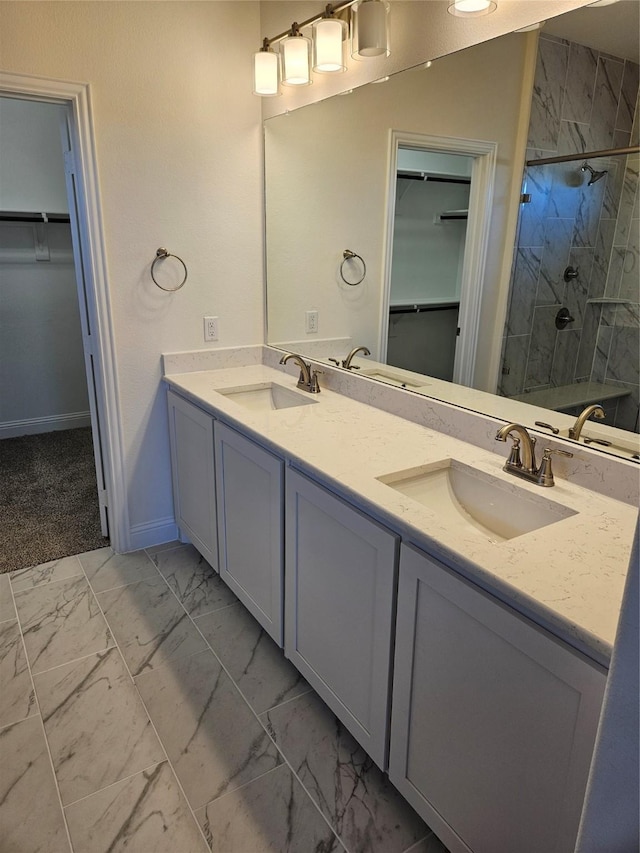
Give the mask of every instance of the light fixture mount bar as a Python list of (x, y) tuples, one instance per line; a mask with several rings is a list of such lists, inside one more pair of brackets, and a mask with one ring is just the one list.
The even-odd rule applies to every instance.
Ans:
[[(347, 0), (337, 4), (328, 4), (322, 12), (298, 24), (297, 23), (298, 31), (313, 24), (325, 17), (331, 14), (336, 14), (354, 5), (357, 0)], [(267, 47), (291, 35), (291, 27), (289, 29), (277, 35), (270, 38), (264, 38), (263, 44)]]

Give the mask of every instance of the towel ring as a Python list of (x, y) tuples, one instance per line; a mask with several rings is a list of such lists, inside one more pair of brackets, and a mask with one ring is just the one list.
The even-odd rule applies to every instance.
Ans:
[[(366, 275), (366, 265), (364, 260), (360, 255), (346, 248), (343, 252), (343, 260), (340, 266), (340, 275), (343, 281), (349, 286), (356, 286), (363, 282)], [(350, 281), (345, 278), (344, 271), (344, 266), (347, 261), (355, 258), (357, 258), (362, 263), (363, 269), (361, 278), (356, 281)]]
[[(165, 248), (157, 248), (156, 256), (152, 262), (150, 272), (153, 282), (161, 289), (168, 292), (174, 292), (183, 287), (187, 280), (188, 274), (186, 265), (180, 257), (171, 253)], [(154, 268), (157, 262), (170, 257), (174, 257), (182, 266), (184, 270), (184, 277), (181, 283), (177, 287), (171, 288), (164, 287), (156, 279), (154, 275)]]

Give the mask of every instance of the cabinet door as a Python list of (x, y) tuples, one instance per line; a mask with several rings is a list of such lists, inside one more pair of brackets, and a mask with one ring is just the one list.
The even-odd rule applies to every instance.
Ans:
[(390, 778), (453, 853), (471, 850), (476, 853), (573, 853), (606, 677), (603, 670), (505, 606), (418, 551), (403, 545), (401, 552), (390, 761)]
[(170, 391), (168, 391), (168, 403), (174, 504), (176, 521), (181, 535), (189, 539), (199, 551), (217, 571), (218, 563), (216, 521), (213, 431), (213, 418), (195, 406)]
[(287, 482), (285, 651), (287, 655), (378, 765), (386, 767), (392, 631), (397, 555), (397, 537), (343, 501), (296, 472), (287, 470)]
[(278, 645), (282, 647), (283, 546), (283, 461), (230, 428), (216, 421), (215, 428), (216, 479), (217, 484), (220, 563), (221, 576)]

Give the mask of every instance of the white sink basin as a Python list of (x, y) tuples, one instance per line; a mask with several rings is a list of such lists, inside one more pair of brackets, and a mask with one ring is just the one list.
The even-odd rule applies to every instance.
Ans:
[(247, 408), (254, 411), (264, 411), (284, 409), (315, 404), (317, 400), (307, 395), (308, 392), (299, 392), (271, 382), (220, 389), (217, 389), (219, 393)]
[(408, 379), (401, 373), (373, 368), (362, 368), (358, 373), (373, 379), (397, 386), (412, 389), (420, 387), (426, 387), (428, 383), (413, 381)]
[(575, 515), (575, 511), (550, 500), (545, 496), (535, 495), (519, 487), (517, 483), (511, 484), (452, 459), (445, 459), (433, 464), (390, 474), (377, 478), (383, 483), (427, 507), (440, 516), (444, 516), (460, 527), (471, 528), (495, 541), (508, 540)]

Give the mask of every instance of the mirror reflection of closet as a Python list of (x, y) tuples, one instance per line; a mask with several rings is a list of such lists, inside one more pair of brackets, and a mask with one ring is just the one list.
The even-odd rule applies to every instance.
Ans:
[(399, 146), (398, 152), (386, 363), (398, 367), (450, 381), (453, 377), (456, 344), (459, 331), (458, 322), (472, 164), (472, 158), (466, 156), (411, 148)]

